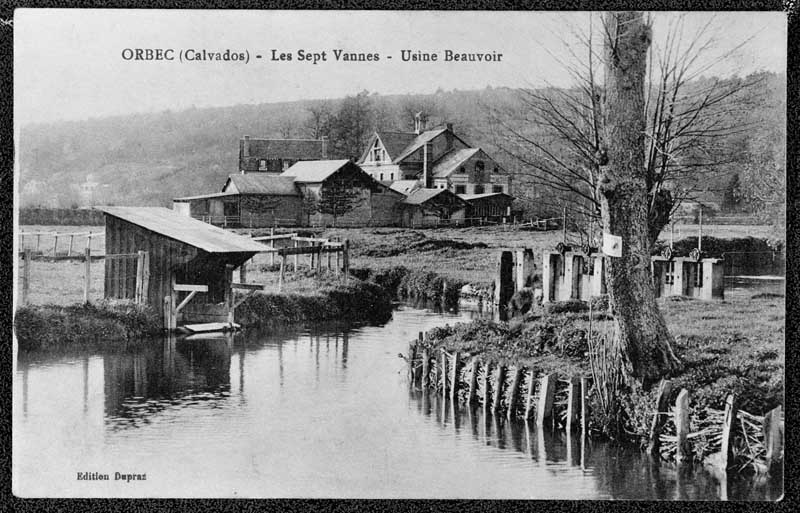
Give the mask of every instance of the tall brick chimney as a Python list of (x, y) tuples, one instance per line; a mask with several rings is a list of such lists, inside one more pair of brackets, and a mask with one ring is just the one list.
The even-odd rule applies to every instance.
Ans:
[(327, 159), (327, 137), (322, 135), (320, 139), (322, 143), (322, 159), (325, 160)]
[(454, 141), (453, 124), (448, 122), (446, 125), (446, 130), (444, 134), (445, 136), (445, 152), (452, 150), (454, 146)]
[(243, 157), (248, 158), (250, 155), (250, 136), (248, 135), (244, 135), (243, 140), (244, 138), (243, 147)]

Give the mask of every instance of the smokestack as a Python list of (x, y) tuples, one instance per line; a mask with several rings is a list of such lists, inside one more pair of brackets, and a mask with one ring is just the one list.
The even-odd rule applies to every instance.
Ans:
[(325, 160), (327, 159), (327, 137), (323, 135), (320, 139), (322, 142), (322, 159)]
[(429, 172), (428, 165), (429, 156), (431, 153), (431, 142), (426, 142), (423, 146), (423, 188), (430, 188), (432, 180)]
[(417, 135), (421, 133), (424, 129), (423, 112), (421, 111), (415, 114), (415, 132)]
[(448, 122), (447, 124), (446, 122), (446, 129), (452, 132), (453, 130), (453, 124)]

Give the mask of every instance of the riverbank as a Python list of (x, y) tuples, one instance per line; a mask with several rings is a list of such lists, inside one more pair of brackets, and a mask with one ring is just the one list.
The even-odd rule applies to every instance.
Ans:
[[(659, 300), (659, 304), (675, 341), (674, 349), (684, 365), (682, 370), (669, 377), (672, 381), (671, 405), (680, 389), (686, 389), (690, 394), (689, 408), (701, 419), (724, 408), (729, 393), (735, 395), (738, 408), (756, 415), (763, 415), (775, 407), (784, 405), (785, 390), (784, 297), (768, 294), (723, 301), (702, 301), (684, 298)], [(590, 351), (598, 346), (601, 338), (611, 336), (610, 317), (604, 312), (594, 312), (590, 321), (588, 312), (548, 313), (538, 308), (521, 319), (506, 323), (483, 320), (428, 330), (423, 346), (435, 355), (442, 349), (449, 353), (478, 358), (490, 365), (525, 369), (533, 376), (554, 375), (560, 381), (580, 376), (591, 377)], [(620, 403), (626, 412), (624, 430), (627, 439), (640, 443), (647, 441), (657, 407), (655, 391), (645, 392), (634, 390), (619, 390)], [(609, 434), (608, 421), (601, 407), (593, 403), (588, 427), (595, 433)], [(596, 402), (594, 393), (590, 402)]]

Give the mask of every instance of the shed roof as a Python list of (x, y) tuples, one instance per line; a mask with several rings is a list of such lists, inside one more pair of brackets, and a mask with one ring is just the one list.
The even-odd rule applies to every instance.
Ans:
[(462, 199), (466, 201), (473, 201), (493, 197), (497, 197), (504, 196), (509, 199), (513, 199), (513, 197), (505, 193), (498, 192), (496, 193), (488, 193), (465, 195), (467, 194), (457, 195)]
[(136, 225), (158, 234), (197, 248), (210, 253), (238, 253), (247, 252), (252, 253), (261, 252), (268, 248), (263, 245), (246, 237), (230, 232), (163, 207), (95, 207), (100, 211)]
[(223, 188), (223, 192), (228, 192), (229, 185), (233, 183), (236, 189), (239, 194), (259, 194), (272, 195), (295, 196), (300, 195), (294, 184), (294, 178), (290, 176), (278, 175), (266, 173), (249, 173), (247, 174), (230, 174)]
[(235, 196), (235, 193), (225, 192), (220, 192), (216, 193), (212, 193), (200, 195), (181, 197), (177, 198), (173, 198), (173, 202), (187, 202), (193, 200), (207, 199), (223, 197)]
[(414, 191), (401, 203), (413, 205), (420, 205), (443, 193), (453, 194), (446, 189), (436, 189), (422, 188)]
[(432, 168), (432, 176), (436, 178), (444, 178), (448, 176), (476, 153), (480, 151), (480, 148), (467, 148), (452, 151), (442, 157)]
[(305, 183), (313, 183), (322, 182), (351, 161), (345, 159), (343, 160), (329, 160), (307, 161), (301, 161), (294, 164), (280, 175), (282, 177), (293, 177), (294, 182)]
[(391, 183), (390, 188), (395, 191), (405, 195), (407, 195), (420, 188), (422, 183), (418, 180), (398, 180)]

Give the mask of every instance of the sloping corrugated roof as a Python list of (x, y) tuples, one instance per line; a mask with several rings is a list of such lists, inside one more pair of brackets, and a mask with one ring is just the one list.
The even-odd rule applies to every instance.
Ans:
[(448, 176), (459, 167), (464, 162), (470, 158), (476, 153), (480, 151), (480, 148), (468, 148), (464, 149), (454, 150), (447, 154), (436, 163), (432, 169), (432, 176), (436, 178), (444, 178)]
[(446, 131), (448, 129), (444, 128), (443, 129), (431, 130), (423, 132), (415, 137), (399, 155), (393, 159), (393, 163), (399, 163), (420, 148), (425, 144)]
[(160, 235), (170, 238), (210, 253), (239, 253), (246, 252), (250, 253), (264, 251), (267, 247), (251, 239), (222, 229), (169, 209), (161, 207), (95, 207), (100, 211), (149, 230)]
[[(267, 159), (320, 159), (324, 158), (323, 151), (323, 141), (314, 139), (257, 139), (249, 138), (249, 157)], [(240, 140), (244, 142), (245, 138)]]
[(294, 177), (294, 182), (307, 183), (315, 183), (323, 181), (340, 169), (351, 161), (346, 160), (332, 160), (302, 161), (294, 164), (280, 175), (282, 177)]
[(294, 184), (294, 178), (289, 176), (279, 175), (264, 173), (248, 173), (246, 174), (233, 174), (229, 175), (228, 180), (223, 188), (223, 192), (227, 192), (230, 183), (233, 183), (239, 194), (259, 194), (272, 195), (295, 196), (300, 194)]
[(391, 189), (402, 194), (407, 195), (420, 188), (422, 183), (418, 180), (399, 180), (391, 183), (390, 188)]
[(413, 205), (419, 205), (424, 203), (442, 193), (446, 192), (446, 189), (430, 189), (425, 188), (421, 189), (418, 189), (414, 191), (405, 198), (402, 203)]

